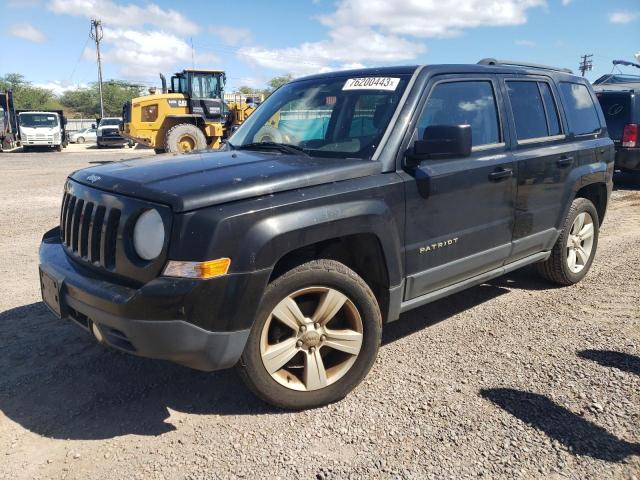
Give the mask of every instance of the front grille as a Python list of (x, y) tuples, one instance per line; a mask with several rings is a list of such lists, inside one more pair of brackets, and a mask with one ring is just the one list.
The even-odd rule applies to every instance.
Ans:
[[(141, 283), (147, 282), (157, 277), (161, 272), (167, 255), (168, 239), (171, 231), (172, 215), (169, 207), (139, 199), (112, 193), (68, 179), (65, 186), (60, 218), (60, 235), (62, 244), (68, 256), (79, 263), (101, 272), (108, 272), (115, 277)], [(137, 255), (132, 243), (133, 227), (139, 215), (151, 208), (156, 209), (162, 218), (165, 229), (165, 244), (161, 254), (155, 260), (147, 261)], [(100, 181), (101, 176), (96, 174), (75, 173), (79, 176), (92, 177), (92, 181)]]
[(109, 269), (115, 269), (117, 234), (121, 216), (121, 210), (117, 208), (109, 208), (78, 197), (66, 191), (63, 198), (60, 223), (61, 227), (61, 239), (68, 251), (79, 257), (96, 265)]

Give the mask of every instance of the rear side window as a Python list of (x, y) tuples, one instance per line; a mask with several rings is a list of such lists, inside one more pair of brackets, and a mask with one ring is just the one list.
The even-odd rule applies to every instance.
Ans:
[(631, 123), (631, 97), (629, 93), (618, 93), (609, 92), (596, 94), (603, 112), (608, 129), (610, 137), (617, 140), (622, 138), (624, 128), (626, 124)]
[(472, 145), (476, 146), (500, 143), (500, 133), (498, 116), (494, 91), (490, 81), (461, 81), (437, 84), (433, 89), (418, 122), (418, 132), (419, 138), (423, 138), (424, 131), (428, 126), (437, 125), (470, 125), (472, 132)]
[(585, 85), (576, 83), (560, 82), (560, 91), (566, 112), (570, 130), (576, 135), (591, 134), (599, 131), (601, 127), (596, 108), (588, 89)]
[(546, 82), (524, 81), (508, 81), (506, 83), (516, 128), (517, 140), (524, 140), (538, 138), (543, 138), (560, 134), (561, 132), (557, 109), (549, 86)]
[(549, 84), (543, 82), (539, 82), (540, 91), (541, 91), (545, 107), (547, 118), (549, 133), (551, 135), (558, 135), (562, 133), (556, 104), (553, 97)]
[(548, 136), (547, 122), (542, 97), (537, 82), (529, 81), (508, 81), (507, 86), (508, 92), (515, 123), (517, 136), (518, 140), (546, 137)]

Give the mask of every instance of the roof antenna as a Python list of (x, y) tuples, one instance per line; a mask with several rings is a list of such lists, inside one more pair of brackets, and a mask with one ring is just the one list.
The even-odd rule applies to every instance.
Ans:
[(192, 68), (195, 69), (195, 58), (193, 42), (192, 37), (190, 37), (191, 50), (192, 62)]

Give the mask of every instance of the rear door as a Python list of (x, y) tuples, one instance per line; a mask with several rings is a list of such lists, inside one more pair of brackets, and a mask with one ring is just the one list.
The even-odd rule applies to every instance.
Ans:
[(517, 194), (515, 206), (515, 221), (513, 235), (513, 249), (510, 255), (510, 262), (551, 248), (557, 237), (557, 227), (568, 175), (577, 163), (574, 145), (566, 141), (565, 129), (561, 120), (558, 96), (553, 83), (548, 77), (540, 76), (504, 75), (502, 79), (508, 107), (511, 112), (510, 119), (512, 129), (515, 133), (512, 143), (517, 173)]
[(431, 125), (470, 125), (472, 130), (473, 151), (470, 157), (425, 160), (416, 167), (401, 173), (405, 180), (406, 192), (406, 263), (407, 279), (405, 300), (420, 296), (501, 266), (510, 252), (513, 223), (513, 205), (516, 190), (513, 160), (505, 142), (504, 113), (497, 80), (492, 76), (439, 76), (430, 82), (425, 91), (424, 105), (413, 128), (413, 134), (408, 146), (423, 135), (425, 128)]

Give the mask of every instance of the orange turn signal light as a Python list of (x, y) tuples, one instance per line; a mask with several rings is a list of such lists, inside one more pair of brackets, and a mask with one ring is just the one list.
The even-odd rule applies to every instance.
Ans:
[(163, 272), (163, 276), (190, 278), (207, 279), (225, 275), (230, 268), (231, 260), (227, 257), (202, 262), (180, 261), (169, 261), (166, 266)]

